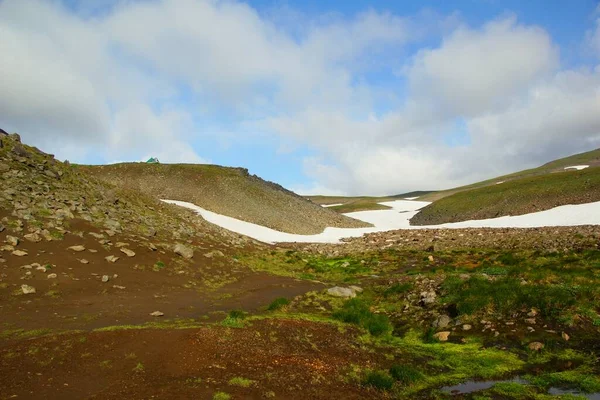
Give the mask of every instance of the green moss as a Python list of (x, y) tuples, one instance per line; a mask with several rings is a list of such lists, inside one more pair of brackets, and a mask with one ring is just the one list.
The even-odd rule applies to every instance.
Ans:
[(385, 371), (369, 371), (366, 375), (363, 381), (363, 385), (375, 388), (381, 390), (388, 390), (392, 389), (394, 383), (394, 379)]
[(246, 378), (240, 377), (235, 377), (233, 378), (232, 378), (228, 381), (229, 385), (242, 387), (247, 388), (253, 385), (254, 385), (255, 381)]
[(267, 308), (267, 310), (271, 311), (275, 311), (280, 309), (290, 304), (290, 302), (287, 298), (280, 297), (271, 302)]

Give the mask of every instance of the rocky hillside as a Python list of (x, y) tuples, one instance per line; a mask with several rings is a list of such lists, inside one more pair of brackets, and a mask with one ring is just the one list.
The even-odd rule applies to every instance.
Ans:
[(249, 174), (247, 170), (239, 168), (231, 168), (209, 165), (126, 163), (104, 166), (79, 166), (80, 170), (87, 172), (99, 179), (125, 189), (138, 191), (154, 198), (187, 201), (214, 212), (272, 228), (284, 232), (300, 234), (316, 234), (321, 232), (327, 227), (364, 227), (368, 224), (344, 216), (315, 204), (278, 185)]

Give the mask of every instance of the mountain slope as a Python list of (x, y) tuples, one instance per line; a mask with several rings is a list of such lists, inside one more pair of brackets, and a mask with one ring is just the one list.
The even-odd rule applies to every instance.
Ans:
[[(478, 219), (493, 218), (508, 215), (519, 215), (548, 209), (567, 204), (579, 204), (600, 201), (600, 149), (550, 162), (540, 167), (511, 174), (463, 187), (435, 193), (429, 196), (423, 196), (419, 200), (435, 201), (410, 219), (412, 225), (429, 225)], [(580, 171), (564, 168), (577, 165), (589, 165), (589, 168)]]
[(551, 161), (539, 167), (525, 170), (497, 177), (461, 187), (445, 190), (433, 192), (420, 196), (418, 200), (423, 201), (428, 201), (432, 202), (459, 192), (497, 184), (499, 182), (507, 182), (518, 179), (543, 175), (559, 172), (565, 172), (564, 168), (577, 165), (588, 165), (591, 167), (600, 166), (600, 149), (596, 149), (591, 151), (577, 154), (567, 157)]
[(366, 223), (349, 218), (315, 204), (278, 185), (248, 174), (247, 170), (239, 168), (230, 168), (211, 165), (123, 163), (104, 166), (80, 166), (81, 169), (104, 181), (112, 183), (120, 187), (139, 191), (156, 198), (187, 201), (214, 212), (289, 233), (304, 234), (316, 234), (321, 232), (327, 227), (366, 227)]

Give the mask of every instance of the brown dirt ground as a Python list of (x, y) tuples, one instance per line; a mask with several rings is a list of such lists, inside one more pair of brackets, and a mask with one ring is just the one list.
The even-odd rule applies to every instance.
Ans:
[[(6, 251), (0, 253), (5, 262), (0, 264), (0, 329), (89, 329), (118, 324), (136, 324), (156, 320), (148, 314), (157, 310), (164, 312), (166, 318), (198, 318), (214, 312), (238, 309), (253, 311), (265, 306), (278, 297), (292, 297), (322, 287), (314, 283), (255, 272), (233, 260), (235, 250), (220, 243), (195, 243), (206, 252), (220, 249), (226, 256), (207, 258), (199, 250), (189, 262), (167, 249), (152, 250), (143, 243), (137, 243), (119, 234), (109, 238), (113, 244), (120, 242), (130, 243), (127, 247), (137, 254), (129, 258), (113, 245), (109, 250), (87, 233), (100, 231), (82, 220), (71, 222), (70, 231), (62, 240), (34, 243), (22, 240), (16, 248), (28, 251), (28, 256), (18, 257)], [(56, 265), (47, 272), (19, 268), (32, 263)], [(23, 295), (20, 288), (23, 283), (37, 288), (35, 294)], [(67, 250), (70, 246), (83, 244), (87, 249), (82, 252)], [(167, 265), (160, 271), (153, 271), (152, 267), (159, 260)], [(104, 260), (107, 255), (117, 255), (120, 259), (113, 264)], [(0, 233), (0, 244), (4, 244), (7, 234), (16, 235), (8, 230)], [(103, 274), (111, 278), (106, 284), (101, 281)], [(47, 279), (49, 273), (57, 273), (57, 279)], [(86, 232), (82, 237), (75, 235), (77, 231)], [(82, 257), (90, 264), (81, 264)], [(32, 271), (28, 277), (25, 271)], [(89, 249), (98, 250), (94, 254)]]
[[(210, 399), (217, 392), (227, 392), (234, 399), (282, 398), (287, 399), (319, 399), (342, 398), (348, 399), (381, 398), (384, 394), (345, 381), (351, 364), (367, 367), (378, 365), (383, 357), (355, 347), (356, 331), (349, 330), (342, 336), (335, 325), (295, 320), (257, 320), (242, 328), (228, 328), (216, 325), (195, 329), (167, 330), (139, 330), (77, 333), (51, 336), (0, 344), (0, 399), (192, 399)], [(241, 377), (255, 381), (247, 389), (227, 383), (233, 377)]]

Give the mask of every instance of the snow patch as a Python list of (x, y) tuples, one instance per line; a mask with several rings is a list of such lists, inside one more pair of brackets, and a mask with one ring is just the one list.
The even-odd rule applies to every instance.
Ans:
[(420, 197), (418, 196), (414, 197), (408, 197), (403, 199), (406, 200), (410, 200), (408, 201), (414, 200)]
[(342, 203), (337, 203), (333, 204), (325, 204), (321, 206), (323, 207), (331, 207), (340, 206), (344, 204)]
[(600, 225), (600, 202), (575, 205), (567, 205), (544, 211), (517, 216), (508, 216), (483, 220), (476, 220), (428, 226), (411, 226), (409, 220), (430, 202), (400, 200), (380, 203), (392, 208), (386, 210), (364, 211), (343, 214), (375, 225), (369, 228), (339, 228), (327, 227), (322, 233), (314, 235), (303, 235), (287, 233), (212, 212), (187, 202), (171, 200), (161, 200), (167, 203), (184, 207), (193, 210), (199, 214), (206, 220), (228, 230), (242, 234), (266, 243), (285, 242), (320, 243), (339, 243), (341, 238), (359, 237), (365, 234), (400, 229), (426, 229), (445, 228), (449, 229), (485, 227), (498, 228), (524, 228), (558, 226)]
[(494, 184), (498, 185), (506, 182), (504, 181), (499, 181)]
[(570, 169), (579, 170), (577, 171), (582, 170), (590, 167), (589, 166), (589, 165), (577, 165), (573, 166), (569, 166), (564, 168), (564, 170), (572, 170)]

